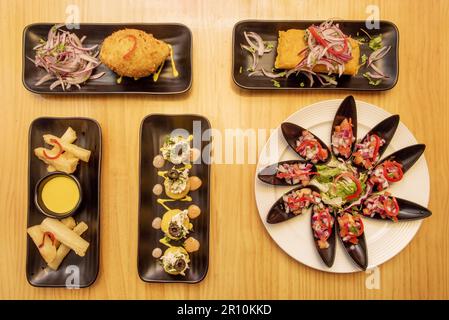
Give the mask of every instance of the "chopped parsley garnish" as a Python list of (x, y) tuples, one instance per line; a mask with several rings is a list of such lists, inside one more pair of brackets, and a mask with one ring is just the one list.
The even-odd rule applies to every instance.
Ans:
[(274, 47), (273, 43), (269, 42), (265, 42), (265, 45), (266, 49), (273, 49)]
[(364, 53), (361, 57), (362, 64), (361, 65), (367, 64), (366, 63), (366, 62), (368, 59), (367, 55), (365, 54)]
[(276, 80), (271, 80), (273, 84), (274, 87), (279, 88), (281, 87), (280, 83)]
[(382, 79), (373, 79), (367, 74), (369, 73), (364, 73), (363, 76), (367, 79), (369, 80), (369, 84), (375, 86), (379, 85), (382, 81)]
[(373, 38), (369, 41), (369, 47), (374, 51), (378, 50), (378, 49), (382, 48), (383, 44), (382, 43), (382, 36), (381, 34)]

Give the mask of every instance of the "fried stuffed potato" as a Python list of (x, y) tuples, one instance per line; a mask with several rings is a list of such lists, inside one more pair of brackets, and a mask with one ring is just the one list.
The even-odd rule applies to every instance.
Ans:
[(132, 29), (124, 29), (114, 33), (106, 38), (103, 43), (100, 53), (100, 58), (103, 63), (120, 76), (139, 78), (146, 77), (156, 72), (160, 66), (170, 54), (170, 50), (169, 45), (164, 42), (153, 37), (152, 35), (140, 30)]

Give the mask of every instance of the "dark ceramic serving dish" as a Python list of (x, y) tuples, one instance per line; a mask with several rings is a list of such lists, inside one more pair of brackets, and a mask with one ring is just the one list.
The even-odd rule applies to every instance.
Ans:
[[(210, 123), (206, 118), (196, 115), (169, 115), (156, 114), (147, 116), (142, 122), (140, 134), (139, 211), (138, 238), (138, 275), (144, 282), (171, 282), (194, 283), (200, 282), (207, 274), (209, 258), (210, 200), (210, 130)], [(166, 204), (171, 208), (187, 209), (190, 204), (197, 204), (201, 209), (201, 215), (192, 221), (194, 228), (191, 236), (195, 237), (200, 243), (200, 250), (190, 254), (190, 268), (186, 272), (186, 276), (176, 276), (167, 274), (152, 254), (153, 249), (158, 247), (165, 251), (166, 247), (158, 241), (163, 237), (163, 231), (152, 228), (152, 221), (157, 217), (162, 217), (166, 210), (156, 202), (158, 198), (152, 192), (153, 186), (164, 181), (157, 173), (158, 169), (153, 166), (153, 158), (157, 155), (166, 137), (175, 129), (183, 129), (194, 136), (193, 146), (201, 150), (203, 155), (203, 161), (199, 164), (193, 164), (190, 174), (200, 177), (202, 181), (201, 189), (189, 193), (193, 200), (192, 202), (173, 201)], [(174, 164), (166, 163), (162, 170), (170, 169)], [(201, 125), (200, 129), (194, 131), (194, 122)], [(201, 141), (197, 147), (195, 141)]]
[(84, 257), (80, 257), (71, 251), (63, 261), (57, 271), (47, 270), (46, 264), (32, 240), (27, 235), (26, 277), (29, 283), (34, 286), (41, 287), (65, 287), (67, 278), (71, 274), (67, 267), (72, 266), (78, 267), (79, 273), (79, 287), (88, 287), (95, 282), (99, 268), (100, 244), (100, 197), (101, 153), (102, 146), (101, 139), (101, 130), (99, 125), (95, 120), (84, 118), (61, 118), (43, 117), (35, 120), (31, 123), (29, 131), (28, 190), (28, 212), (27, 227), (33, 226), (41, 223), (47, 217), (40, 212), (35, 203), (35, 186), (41, 178), (47, 175), (47, 166), (34, 155), (33, 148), (45, 146), (42, 135), (50, 133), (60, 137), (70, 125), (78, 134), (75, 144), (92, 151), (89, 163), (80, 162), (77, 169), (73, 174), (80, 182), (83, 193), (83, 200), (73, 217), (77, 222), (84, 221), (88, 226), (88, 230), (81, 236), (91, 244)]
[(90, 80), (81, 86), (80, 90), (74, 87), (64, 92), (59, 86), (53, 90), (49, 90), (50, 81), (38, 86), (34, 84), (45, 74), (45, 70), (38, 68), (25, 57), (35, 58), (33, 48), (38, 42), (40, 38), (46, 39), (49, 30), (55, 23), (38, 23), (29, 25), (23, 30), (23, 83), (26, 89), (34, 93), (45, 94), (178, 94), (190, 90), (192, 79), (192, 35), (190, 29), (185, 25), (173, 23), (157, 24), (80, 24), (80, 30), (69, 30), (76, 33), (80, 37), (84, 35), (87, 37), (84, 44), (89, 46), (102, 43), (105, 38), (114, 32), (126, 28), (132, 28), (139, 29), (152, 34), (159, 39), (165, 41), (173, 46), (174, 56), (179, 75), (176, 79), (172, 75), (172, 70), (168, 59), (162, 71), (158, 81), (154, 82), (151, 76), (136, 80), (129, 78), (123, 78), (121, 84), (117, 84), (117, 75), (103, 64), (99, 66), (93, 73), (106, 72), (104, 76), (96, 80)]
[[(337, 80), (339, 85), (323, 87), (317, 80), (312, 88), (308, 87), (308, 81), (306, 77), (292, 75), (287, 79), (283, 78), (277, 79), (280, 84), (280, 88), (274, 87), (272, 82), (269, 78), (260, 76), (248, 77), (248, 73), (246, 69), (250, 62), (250, 56), (248, 52), (241, 49), (240, 44), (247, 44), (243, 34), (244, 31), (252, 31), (258, 33), (265, 41), (269, 41), (274, 45), (274, 49), (269, 53), (265, 54), (259, 62), (259, 67), (263, 67), (266, 70), (271, 70), (274, 66), (276, 55), (278, 32), (294, 28), (297, 29), (305, 29), (313, 24), (319, 24), (324, 21), (304, 20), (293, 21), (283, 20), (276, 21), (264, 20), (246, 20), (238, 22), (234, 27), (233, 34), (233, 68), (232, 73), (234, 82), (240, 87), (246, 89), (303, 90), (319, 89), (326, 90), (382, 91), (391, 89), (395, 86), (398, 80), (399, 70), (399, 56), (398, 52), (399, 46), (399, 31), (394, 23), (386, 21), (380, 21), (380, 30), (368, 30), (369, 34), (374, 36), (380, 33), (383, 35), (383, 45), (392, 47), (391, 51), (377, 64), (390, 78), (385, 80), (380, 84), (376, 86), (370, 85), (367, 79), (362, 74), (367, 71), (362, 66), (356, 76), (343, 76)], [(337, 20), (341, 28), (344, 33), (353, 37), (357, 37), (358, 31), (360, 36), (364, 36), (360, 29), (366, 29), (364, 20), (357, 21)], [(372, 51), (366, 44), (361, 47), (361, 55), (365, 54), (368, 56)], [(304, 82), (305, 86), (301, 87), (300, 82)], [(243, 72), (239, 73), (242, 66)]]

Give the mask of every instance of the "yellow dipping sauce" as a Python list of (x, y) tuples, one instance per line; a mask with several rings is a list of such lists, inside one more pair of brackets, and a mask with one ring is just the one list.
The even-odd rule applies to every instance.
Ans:
[(79, 201), (80, 197), (80, 191), (76, 182), (72, 179), (68, 177), (64, 176), (55, 176), (46, 182), (42, 189), (41, 196), (43, 202), (46, 207), (51, 211), (57, 214), (63, 214), (67, 213), (71, 211), (75, 208)]

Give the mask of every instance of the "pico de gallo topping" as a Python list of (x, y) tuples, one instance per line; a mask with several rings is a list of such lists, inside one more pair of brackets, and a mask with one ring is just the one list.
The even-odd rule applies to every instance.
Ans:
[(311, 179), (311, 175), (317, 174), (313, 170), (313, 165), (309, 163), (303, 163), (299, 162), (294, 164), (285, 163), (278, 166), (277, 170), (276, 177), (280, 179), (284, 179), (287, 183), (291, 185), (295, 185), (301, 183), (304, 187), (309, 183)]
[(291, 213), (297, 215), (309, 212), (310, 208), (313, 204), (317, 204), (321, 203), (321, 198), (319, 193), (312, 190), (308, 188), (302, 188), (304, 189), (295, 190), (283, 196), (284, 207), (285, 213)]
[(310, 161), (315, 164), (319, 161), (325, 161), (328, 157), (328, 152), (326, 148), (323, 148), (319, 141), (308, 131), (304, 130), (301, 135), (296, 142), (296, 151), (305, 159)]
[(398, 219), (398, 216), (400, 209), (397, 201), (395, 197), (393, 197), (390, 193), (386, 192), (382, 194), (376, 194), (372, 195), (366, 199), (363, 203), (364, 207), (362, 211), (363, 215), (373, 217), (377, 214), (383, 219), (390, 219), (397, 223)]
[(349, 242), (353, 244), (358, 244), (359, 240), (358, 238), (363, 234), (364, 230), (364, 226), (362, 220), (360, 216), (356, 214), (352, 214), (348, 212), (345, 212), (336, 219), (338, 219), (340, 236), (344, 242)]
[(336, 156), (342, 156), (348, 159), (351, 154), (352, 144), (356, 138), (354, 137), (352, 128), (353, 126), (352, 119), (345, 118), (339, 125), (335, 126), (334, 131), (332, 137), (332, 150)]
[(402, 165), (396, 161), (392, 161), (386, 160), (377, 166), (371, 174), (369, 181), (372, 185), (376, 186), (379, 191), (383, 190), (389, 187), (390, 183), (399, 181), (402, 179), (403, 175)]
[(329, 245), (328, 239), (332, 234), (334, 222), (334, 219), (330, 212), (329, 207), (326, 207), (322, 203), (313, 206), (312, 224), (313, 234), (317, 242), (320, 249), (328, 249)]
[(385, 144), (385, 140), (381, 138), (376, 134), (372, 134), (365, 137), (366, 138), (355, 146), (355, 151), (353, 154), (353, 162), (357, 165), (362, 165), (366, 169), (371, 169), (375, 163), (379, 160), (380, 156), (379, 149)]

